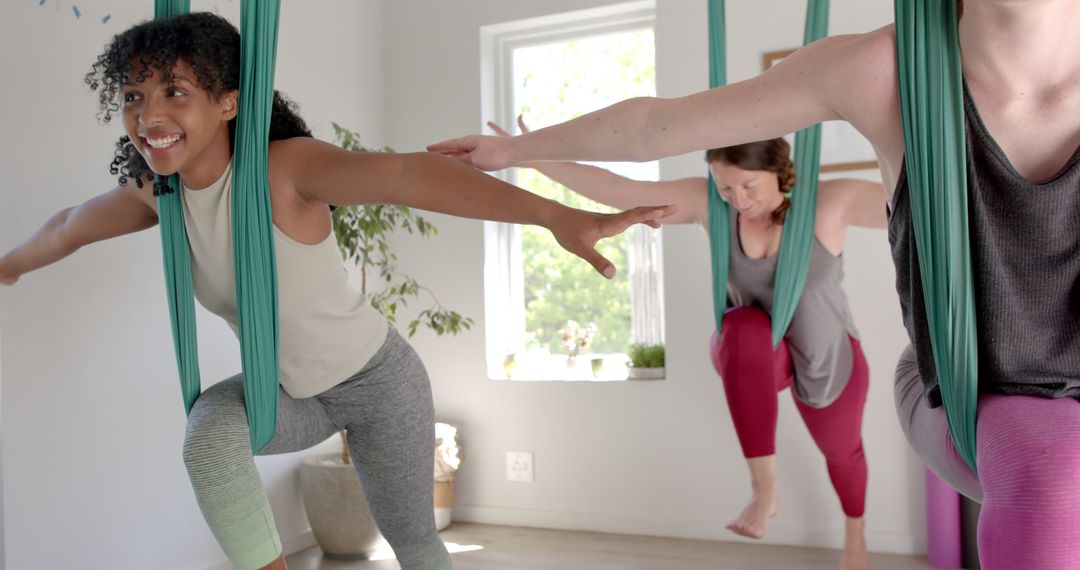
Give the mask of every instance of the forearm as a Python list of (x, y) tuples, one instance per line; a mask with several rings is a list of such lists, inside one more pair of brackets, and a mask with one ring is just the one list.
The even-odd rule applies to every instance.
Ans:
[(72, 210), (68, 208), (58, 213), (51, 218), (29, 238), (0, 259), (0, 276), (16, 277), (53, 263), (75, 252), (78, 248), (68, 243), (63, 237), (63, 229)]
[(807, 103), (795, 93), (763, 96), (761, 92), (778, 88), (779, 80), (766, 74), (751, 80), (675, 99), (649, 98), (631, 99), (566, 122), (512, 138), (508, 149), (511, 163), (518, 164), (534, 161), (649, 161), (694, 151), (722, 147), (781, 136), (818, 121), (833, 118), (821, 107)]
[(571, 162), (535, 162), (528, 165), (530, 167), (579, 194), (593, 200), (618, 209), (628, 209), (642, 205), (640, 197), (631, 191), (637, 182), (611, 172), (605, 169)]
[(428, 153), (405, 155), (402, 167), (401, 182), (387, 199), (391, 203), (462, 217), (520, 224), (532, 224), (550, 228), (552, 221), (570, 209), (554, 201), (543, 198), (448, 158)]
[(659, 158), (660, 149), (651, 147), (650, 142), (656, 142), (645, 135), (650, 116), (659, 107), (665, 104), (664, 100), (651, 97), (641, 97), (626, 100), (566, 122), (530, 132), (512, 139), (512, 162), (519, 164), (530, 161), (646, 161)]
[(844, 54), (856, 48), (855, 37), (821, 40), (797, 52), (769, 71), (751, 79), (682, 97), (668, 99), (652, 97), (630, 99), (569, 121), (512, 138), (505, 149), (507, 160), (495, 163), (523, 164), (533, 161), (648, 161), (699, 150), (722, 147), (782, 136), (819, 122), (844, 118), (834, 106), (840, 84), (852, 84)]

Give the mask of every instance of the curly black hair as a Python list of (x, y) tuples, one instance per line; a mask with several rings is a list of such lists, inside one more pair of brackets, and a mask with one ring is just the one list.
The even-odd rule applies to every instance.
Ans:
[[(119, 110), (122, 87), (130, 81), (142, 82), (155, 73), (162, 73), (165, 80), (169, 81), (176, 62), (183, 59), (194, 69), (197, 85), (215, 99), (227, 92), (239, 89), (240, 77), (241, 46), (239, 30), (225, 19), (212, 13), (196, 12), (171, 18), (145, 21), (113, 37), (84, 78), (86, 84), (99, 95), (99, 120), (107, 124)], [(155, 194), (170, 192), (162, 177), (156, 177), (126, 134), (117, 141), (115, 155), (109, 166), (110, 174), (119, 176), (119, 184), (123, 185), (132, 179), (140, 189), (145, 179), (155, 178)], [(300, 137), (312, 137), (311, 133), (292, 102), (276, 90), (273, 97), (269, 141)], [(230, 146), (234, 140), (236, 119), (229, 122)]]

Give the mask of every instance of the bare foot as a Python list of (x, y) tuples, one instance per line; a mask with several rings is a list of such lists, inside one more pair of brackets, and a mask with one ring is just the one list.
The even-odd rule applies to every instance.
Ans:
[(736, 534), (750, 538), (759, 539), (763, 537), (765, 533), (768, 519), (776, 516), (778, 512), (777, 501), (775, 493), (771, 493), (767, 495), (755, 493), (750, 503), (738, 516), (727, 524), (725, 528)]
[(869, 567), (868, 555), (864, 544), (854, 545), (846, 545), (840, 566), (840, 570), (867, 570)]
[(867, 570), (869, 567), (868, 557), (864, 534), (864, 522), (862, 518), (856, 519), (848, 518), (846, 531), (844, 551), (840, 566), (840, 570)]

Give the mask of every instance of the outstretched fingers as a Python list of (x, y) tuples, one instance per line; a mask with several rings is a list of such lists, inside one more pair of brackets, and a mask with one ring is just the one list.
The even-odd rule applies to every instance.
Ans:
[(448, 140), (426, 146), (428, 151), (460, 160), (468, 164), (472, 164), (469, 158), (471, 153), (476, 150), (478, 142), (473, 135)]
[(601, 239), (618, 235), (634, 224), (645, 224), (655, 228), (659, 227), (663, 218), (669, 216), (675, 212), (677, 206), (671, 205), (657, 207), (653, 206), (635, 208), (618, 214), (602, 215), (599, 219), (598, 226), (599, 234), (587, 239), (587, 242), (573, 248), (574, 253), (585, 260), (606, 278), (611, 279), (616, 275), (616, 269), (614, 265), (596, 250), (596, 243)]
[(509, 133), (496, 123), (493, 121), (488, 121), (487, 126), (495, 133), (500, 136), (506, 137), (511, 136)]
[(615, 265), (601, 254), (594, 246), (589, 246), (584, 251), (576, 252), (578, 256), (585, 260), (599, 273), (608, 279), (614, 278), (617, 272)]
[(634, 208), (612, 216), (610, 223), (605, 225), (602, 230), (603, 237), (609, 237), (621, 233), (634, 224), (644, 224), (654, 228), (660, 228), (663, 219), (677, 212), (677, 205), (670, 204), (663, 206), (646, 206)]

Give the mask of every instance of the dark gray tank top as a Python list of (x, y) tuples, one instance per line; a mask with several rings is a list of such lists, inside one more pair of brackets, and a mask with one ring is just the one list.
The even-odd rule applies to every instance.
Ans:
[[(1080, 147), (1059, 173), (1044, 181), (1031, 182), (1018, 173), (985, 128), (965, 84), (964, 94), (967, 141), (968, 205), (979, 355), (979, 387), (982, 392), (1031, 395), (1053, 398), (1072, 397), (1080, 399), (1080, 166)], [(928, 403), (935, 408), (942, 404), (930, 342), (909, 200), (907, 174), (902, 170), (890, 209), (889, 237), (897, 273), (897, 286), (904, 322), (915, 350)]]
[[(853, 367), (853, 355), (849, 336), (859, 338), (843, 288), (843, 257), (833, 256), (815, 237), (805, 287), (785, 336), (795, 374), (795, 394), (803, 403), (816, 408), (825, 407), (837, 399), (847, 384)], [(754, 306), (771, 315), (778, 255), (762, 259), (751, 259), (745, 255), (738, 233), (737, 211), (730, 207), (731, 216), (728, 295), (730, 306)]]

